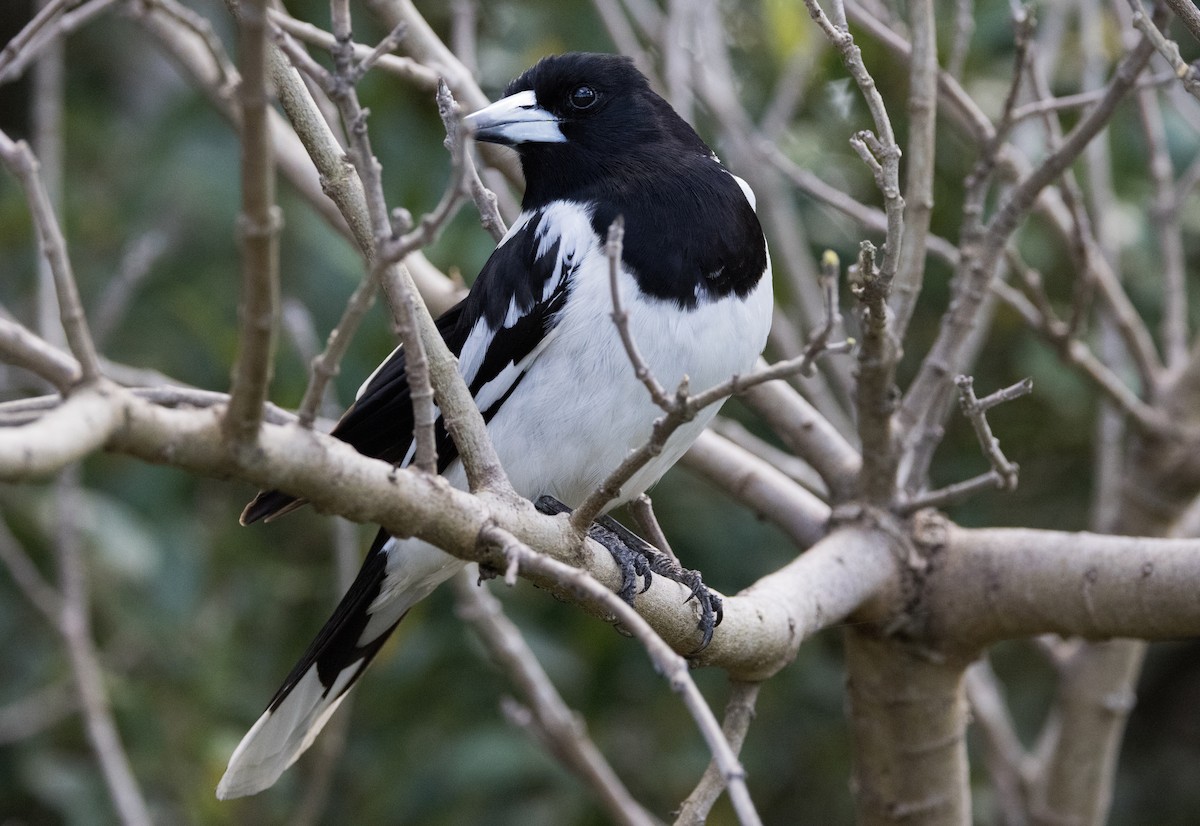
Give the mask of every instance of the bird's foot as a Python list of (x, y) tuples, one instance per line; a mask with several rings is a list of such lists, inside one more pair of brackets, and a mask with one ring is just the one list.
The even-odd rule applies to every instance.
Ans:
[[(608, 550), (621, 572), (622, 584), (617, 593), (622, 600), (632, 605), (636, 593), (642, 593), (650, 587), (653, 575), (657, 574), (687, 587), (690, 592), (689, 601), (695, 599), (700, 609), (698, 628), (702, 634), (700, 644), (693, 654), (702, 652), (710, 643), (716, 626), (723, 620), (723, 599), (704, 585), (699, 572), (681, 567), (672, 559), (648, 542), (622, 525), (610, 516), (602, 515), (588, 529), (588, 535)], [(540, 512), (550, 515), (571, 512), (570, 508), (552, 496), (540, 496), (534, 504)], [(637, 580), (642, 577), (642, 587), (638, 591)]]

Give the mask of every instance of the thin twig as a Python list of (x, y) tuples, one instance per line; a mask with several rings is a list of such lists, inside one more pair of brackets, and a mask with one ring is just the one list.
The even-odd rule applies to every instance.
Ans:
[[(416, 331), (430, 364), (430, 383), (436, 392), (444, 422), (462, 458), (470, 489), (474, 491), (483, 489), (504, 490), (509, 488), (507, 478), (487, 435), (482, 416), (457, 370), (457, 361), (449, 351), (425, 305), (417, 293), (409, 271), (401, 261), (387, 266), (393, 272), (383, 276), (368, 253), (373, 278), (391, 278), (399, 290), (392, 309), (407, 312), (408, 298), (403, 294), (412, 293), (417, 318)], [(373, 152), (366, 122), (367, 112), (362, 108), (354, 86), (345, 80), (354, 74), (354, 53), (351, 42), (349, 7), (345, 0), (334, 0), (332, 18), (337, 45), (334, 51), (335, 73), (329, 73), (288, 37), (283, 38), (279, 44), (297, 69), (308, 74), (326, 91), (337, 106), (350, 138), (349, 156), (362, 183), (372, 240), (371, 249), (379, 249), (392, 240), (395, 233), (383, 191), (381, 169)], [(424, 21), (414, 19), (407, 35), (422, 40)], [(408, 352), (417, 352), (417, 346), (412, 339), (401, 342)], [(413, 387), (414, 396), (423, 395), (423, 388)], [(418, 378), (410, 373), (410, 385)], [(457, 64), (452, 55), (448, 59)]]
[(620, 292), (620, 276), (622, 261), (624, 230), (624, 216), (618, 215), (608, 229), (605, 247), (608, 269), (611, 299), (613, 308), (611, 315), (637, 379), (644, 385), (651, 398), (657, 406), (669, 413), (673, 405), (673, 401), (665, 389), (658, 381), (643, 358), (629, 328), (628, 315), (622, 304)]
[(52, 43), (57, 43), (101, 13), (116, 4), (119, 0), (89, 0), (68, 11), (62, 11), (79, 0), (69, 0), (65, 3), (55, 0), (44, 6), (34, 18), (0, 53), (0, 85), (17, 80), (34, 60), (38, 58), (45, 47)]
[(1003, 481), (1003, 489), (1013, 490), (1017, 487), (1019, 467), (1014, 463), (1009, 462), (992, 432), (986, 416), (987, 411), (998, 404), (1029, 394), (1032, 390), (1033, 383), (1031, 378), (1026, 378), (1015, 384), (997, 391), (981, 400), (977, 398), (973, 390), (973, 377), (960, 375), (955, 380), (960, 396), (959, 400), (962, 413), (971, 423), (981, 447), (993, 468)]
[(1195, 66), (1183, 60), (1178, 44), (1166, 37), (1162, 31), (1145, 12), (1139, 0), (1128, 0), (1132, 13), (1132, 25), (1153, 43), (1154, 47), (1172, 68), (1185, 90), (1196, 99), (1200, 101), (1200, 75)]
[(585, 572), (533, 550), (502, 529), (494, 526), (481, 532), (481, 540), (502, 548), (507, 558), (522, 571), (550, 578), (577, 595), (580, 600), (600, 607), (615, 618), (645, 649), (658, 672), (666, 678), (672, 689), (680, 695), (686, 708), (695, 721), (729, 790), (730, 798), (739, 821), (744, 826), (753, 826), (761, 823), (745, 783), (745, 773), (722, 731), (720, 726), (691, 677), (687, 660), (673, 651), (637, 612), (615, 594)]
[[(1033, 118), (1070, 109), (1081, 108), (1095, 104), (1105, 95), (1106, 89), (1095, 89), (1069, 95), (1044, 98), (1016, 106), (1012, 112), (1011, 119), (1014, 124)], [(1178, 80), (1173, 73), (1160, 73), (1148, 77), (1138, 82), (1135, 87), (1139, 91), (1158, 88)]]
[(921, 492), (897, 504), (894, 509), (899, 515), (906, 516), (926, 508), (944, 509), (972, 498), (981, 492), (989, 490), (1007, 490), (1006, 478), (992, 468), (983, 474), (930, 491)]
[(927, 431), (941, 414), (949, 389), (949, 377), (959, 371), (965, 344), (975, 332), (985, 300), (998, 273), (1003, 251), (1019, 222), (1030, 210), (1041, 192), (1069, 166), (1112, 117), (1118, 104), (1129, 91), (1153, 53), (1153, 46), (1144, 37), (1122, 60), (1109, 84), (1105, 97), (1065, 136), (1061, 146), (1049, 155), (1006, 194), (971, 255), (967, 269), (960, 274), (961, 283), (956, 292), (956, 300), (944, 317), (938, 337), (923, 362), (905, 397), (900, 414), (901, 426), (911, 439)]
[(152, 822), (145, 799), (131, 768), (114, 719), (104, 682), (103, 670), (93, 641), (89, 615), (89, 599), (82, 540), (77, 519), (80, 512), (77, 469), (67, 470), (59, 482), (57, 523), (59, 531), (56, 541), (60, 573), (61, 608), (56, 626), (64, 639), (77, 689), (87, 735), (119, 815), (125, 826), (151, 826)]
[(1173, 164), (1170, 155), (1163, 112), (1156, 91), (1145, 90), (1137, 93), (1138, 112), (1149, 155), (1147, 167), (1154, 191), (1149, 210), (1162, 270), (1162, 317), (1160, 335), (1165, 364), (1169, 370), (1179, 369), (1185, 364), (1188, 356), (1188, 298), (1185, 255), (1181, 217), (1174, 207), (1178, 200), (1175, 188)]
[(81, 382), (91, 381), (100, 375), (99, 361), (84, 313), (65, 241), (48, 194), (38, 174), (38, 162), (24, 141), (13, 142), (5, 133), (0, 132), (0, 160), (20, 182), (29, 205), (42, 253), (49, 263), (54, 279), (63, 327), (72, 353), (80, 364)]
[[(439, 79), (435, 71), (410, 58), (381, 52), (371, 61), (374, 66), (411, 82), (419, 88), (431, 91), (436, 89)], [(282, 10), (273, 8), (268, 10), (269, 19), (284, 31), (301, 41), (332, 51), (337, 43), (334, 35), (310, 23), (298, 20)], [(354, 43), (352, 47), (357, 59), (362, 60), (379, 50), (362, 44)]]
[(154, 265), (170, 246), (177, 233), (173, 230), (154, 228), (139, 235), (126, 246), (115, 273), (102, 294), (93, 312), (92, 330), (100, 347), (117, 327), (126, 314), (139, 286), (151, 273)]
[[(735, 754), (740, 752), (749, 728), (755, 717), (755, 707), (761, 683), (752, 683), (731, 681), (730, 696), (726, 706), (722, 729)], [(698, 785), (682, 804), (673, 826), (704, 826), (712, 807), (725, 787), (719, 768), (714, 758), (706, 769)]]
[(985, 656), (966, 670), (964, 681), (967, 697), (972, 709), (972, 720), (983, 736), (985, 761), (996, 792), (996, 807), (1002, 814), (1002, 822), (1007, 826), (1015, 826), (1029, 822), (1026, 769), (1032, 758), (1027, 754), (1018, 737), (1003, 694), (1001, 685)]
[[(789, 158), (773, 143), (760, 142), (758, 146), (759, 154), (785, 175), (791, 184), (809, 196), (849, 217), (868, 229), (882, 233), (886, 232), (887, 218), (882, 210), (863, 204), (836, 187), (827, 183), (810, 170), (804, 169)], [(957, 264), (959, 257), (958, 249), (943, 237), (930, 235), (927, 242), (929, 252), (952, 266)]]
[(856, 343), (851, 339), (831, 344), (826, 341), (839, 320), (836, 298), (836, 276), (838, 265), (836, 255), (826, 254), (824, 284), (826, 322), (814, 336), (811, 344), (801, 356), (775, 364), (746, 375), (735, 375), (726, 381), (693, 395), (686, 376), (670, 396), (646, 364), (629, 329), (627, 316), (621, 304), (618, 282), (622, 240), (624, 229), (623, 219), (619, 215), (609, 227), (606, 242), (611, 292), (614, 304), (612, 317), (636, 376), (645, 386), (652, 399), (665, 413), (653, 423), (651, 438), (640, 447), (630, 453), (588, 496), (571, 514), (571, 523), (581, 535), (607, 505), (619, 496), (623, 485), (650, 460), (660, 454), (670, 436), (682, 425), (693, 420), (700, 411), (732, 395), (748, 390), (766, 382), (807, 371), (819, 354), (848, 351)]
[(454, 579), (458, 616), (470, 625), (490, 656), (516, 688), (524, 704), (522, 709), (527, 716), (526, 726), (555, 758), (577, 776), (600, 800), (613, 823), (649, 826), (658, 822), (630, 794), (588, 734), (582, 717), (565, 703), (516, 625), (505, 615), (499, 601), (485, 586), (475, 581), (476, 572), (473, 565)]
[(894, 315), (892, 332), (899, 341), (903, 340), (923, 284), (929, 231), (933, 207), (933, 188), (937, 102), (937, 78), (938, 66), (934, 0), (915, 0), (909, 3), (910, 28), (913, 34), (908, 97), (909, 131), (904, 199), (903, 237), (896, 266), (896, 274), (889, 302)]
[(401, 284), (399, 274), (394, 267), (382, 269), (377, 277), (382, 280), (383, 290), (394, 321), (394, 329), (401, 342), (405, 342), (405, 373), (408, 379), (414, 416), (414, 450), (412, 466), (424, 472), (433, 474), (437, 467), (437, 454), (435, 436), (436, 412), (433, 389), (430, 381), (429, 364), (423, 341), (418, 333), (414, 291), (405, 290)]
[(677, 566), (682, 568), (678, 558), (671, 547), (667, 538), (654, 512), (652, 500), (647, 494), (643, 493), (629, 502), (629, 508), (640, 529), (642, 536), (670, 559)]
[(80, 381), (82, 375), (78, 361), (16, 322), (0, 317), (0, 361), (27, 369), (49, 382), (63, 394)]
[(949, 75), (956, 78), (961, 78), (970, 46), (970, 42), (975, 30), (975, 7), (974, 0), (956, 0), (954, 18), (954, 33), (946, 66), (946, 70)]
[(4, 521), (0, 518), (0, 560), (8, 571), (13, 581), (32, 606), (42, 613), (52, 625), (57, 625), (63, 609), (61, 596), (55, 588), (42, 574)]
[(237, 223), (242, 257), (242, 283), (238, 347), (228, 408), (222, 426), (232, 452), (247, 450), (256, 440), (273, 371), (274, 352), (279, 310), (279, 239), (282, 229), (282, 213), (275, 201), (275, 162), (269, 122), (268, 44), (265, 14), (266, 0), (248, 0), (240, 5), (239, 35), (241, 83), (239, 93), (242, 129), (242, 206)]
[(419, 219), (411, 230), (404, 228), (402, 236), (390, 238), (378, 246), (378, 258), (384, 265), (403, 260), (411, 253), (432, 243), (443, 228), (454, 216), (470, 192), (467, 182), (468, 174), (468, 157), (465, 147), (466, 131), (462, 125), (460, 109), (454, 99), (447, 84), (440, 82), (438, 88), (436, 98), (440, 115), (447, 134), (445, 141), (451, 160), (451, 178), (435, 208)]

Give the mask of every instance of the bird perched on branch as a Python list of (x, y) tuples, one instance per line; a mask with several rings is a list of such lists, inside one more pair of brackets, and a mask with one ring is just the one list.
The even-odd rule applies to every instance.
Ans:
[[(614, 321), (605, 236), (611, 222), (623, 215), (625, 232), (619, 282), (629, 331), (653, 375), (668, 389), (687, 377), (692, 388), (703, 389), (750, 369), (766, 343), (772, 304), (770, 269), (765, 242), (748, 185), (727, 171), (693, 129), (656, 93), (627, 57), (577, 53), (545, 58), (511, 83), (502, 99), (465, 119), (478, 140), (512, 146), (518, 153), (526, 181), (522, 212), (484, 266), (467, 297), (436, 322), (488, 426), (489, 435), (516, 492), (531, 498), (549, 496), (575, 507), (631, 452), (648, 441), (659, 411), (635, 373)], [(418, 539), (394, 539), (381, 529), (348, 593), (234, 753), (216, 792), (222, 799), (252, 794), (271, 786), (308, 746), (407, 611), (465, 564)], [(397, 349), (368, 379), (332, 434), (368, 456), (403, 465), (413, 458), (413, 415), (403, 352)], [(642, 494), (684, 453), (717, 411), (714, 404), (674, 432), (661, 452), (630, 479), (610, 508)], [(303, 503), (281, 491), (265, 491), (246, 506), (244, 524), (282, 514)], [(436, 434), (440, 473), (465, 488), (465, 476), (453, 442), (439, 423)]]

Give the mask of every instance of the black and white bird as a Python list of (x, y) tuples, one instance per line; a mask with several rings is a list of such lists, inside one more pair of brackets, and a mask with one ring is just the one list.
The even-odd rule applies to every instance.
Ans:
[[(466, 118), (477, 139), (515, 147), (527, 181), (522, 212), (486, 263), (466, 298), (436, 322), (487, 423), (490, 436), (516, 492), (534, 499), (547, 494), (574, 508), (633, 450), (647, 441), (659, 412), (636, 376), (614, 323), (604, 236), (615, 217), (623, 215), (626, 229), (619, 281), (630, 330), (649, 368), (666, 388), (688, 376), (692, 389), (704, 389), (750, 369), (765, 346), (771, 317), (772, 293), (768, 252), (748, 185), (726, 170), (694, 130), (654, 91), (628, 58), (576, 53), (545, 58), (511, 83), (504, 98)], [(380, 530), (351, 588), (262, 715), (237, 747), (216, 792), (221, 799), (253, 794), (271, 786), (310, 744), (406, 612), (465, 564), (420, 540), (393, 538)], [(332, 434), (364, 454), (402, 465), (413, 457), (413, 419), (403, 351), (397, 350), (370, 376)], [(612, 507), (639, 496), (679, 459), (716, 413), (715, 404), (675, 432), (660, 455), (633, 476)], [(261, 492), (243, 512), (243, 523), (276, 516), (302, 503), (281, 491)], [(453, 485), (465, 487), (465, 476), (453, 444), (440, 426), (436, 434), (440, 470)]]

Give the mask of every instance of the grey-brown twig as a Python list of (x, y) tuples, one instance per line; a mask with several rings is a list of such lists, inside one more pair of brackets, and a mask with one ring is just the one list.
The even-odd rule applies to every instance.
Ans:
[(1018, 466), (1008, 461), (1001, 449), (999, 442), (992, 432), (986, 416), (987, 411), (998, 404), (1030, 394), (1033, 384), (1031, 377), (997, 391), (981, 399), (977, 398), (973, 388), (973, 377), (959, 375), (955, 380), (960, 395), (959, 399), (961, 412), (971, 423), (981, 447), (993, 468), (1003, 481), (1003, 489), (1015, 490), (1018, 480)]
[(629, 502), (629, 508), (640, 529), (642, 536), (670, 559), (678, 566), (682, 567), (667, 538), (655, 514), (651, 498), (644, 493)]
[(475, 582), (476, 570), (471, 566), (454, 579), (458, 616), (469, 624), (493, 661), (497, 664), (521, 696), (523, 705), (507, 714), (510, 719), (517, 719), (548, 752), (563, 763), (597, 796), (612, 822), (634, 826), (653, 826), (658, 822), (633, 798), (588, 734), (583, 719), (565, 703), (516, 625), (505, 614), (499, 600), (481, 583)]
[(636, 377), (646, 388), (652, 399), (665, 413), (654, 422), (651, 438), (636, 450), (630, 453), (572, 513), (570, 522), (582, 534), (609, 503), (620, 495), (622, 486), (653, 457), (659, 455), (669, 438), (680, 426), (694, 419), (699, 411), (728, 397), (776, 379), (806, 371), (821, 353), (845, 351), (853, 345), (853, 339), (833, 344), (826, 343), (839, 318), (836, 299), (837, 256), (826, 257), (824, 292), (826, 299), (826, 321), (801, 356), (760, 369), (746, 375), (735, 375), (726, 381), (698, 393), (691, 395), (686, 376), (672, 394), (668, 394), (642, 357), (628, 325), (628, 318), (622, 306), (618, 284), (624, 227), (623, 219), (619, 216), (608, 229), (606, 245), (612, 298), (614, 302), (613, 319)]
[(0, 131), (0, 160), (19, 181), (29, 205), (41, 252), (48, 262), (54, 280), (62, 323), (71, 352), (79, 362), (81, 382), (92, 381), (100, 375), (99, 361), (82, 306), (65, 240), (48, 194), (38, 174), (38, 163), (25, 141), (13, 141), (4, 133)]
[[(732, 681), (730, 685), (730, 696), (726, 706), (722, 729), (735, 754), (740, 752), (749, 728), (755, 717), (755, 706), (761, 683)], [(697, 786), (680, 807), (674, 826), (702, 826), (706, 823), (711, 809), (725, 786), (719, 767), (714, 758), (710, 763)]]
[[(430, 363), (430, 382), (437, 395), (445, 424), (458, 449), (472, 490), (487, 488), (507, 489), (507, 479), (487, 435), (482, 417), (458, 372), (456, 359), (450, 353), (424, 303), (416, 294), (411, 275), (402, 262), (391, 263), (398, 288), (396, 308), (404, 308), (408, 300), (402, 293), (414, 293), (418, 333)], [(380, 167), (373, 153), (366, 122), (366, 116), (353, 85), (345, 81), (354, 74), (354, 54), (350, 36), (349, 7), (343, 0), (334, 0), (333, 26), (338, 45), (334, 53), (335, 73), (329, 73), (294, 43), (285, 38), (280, 45), (297, 68), (311, 76), (329, 95), (338, 107), (350, 139), (349, 155), (361, 180), (375, 249), (381, 249), (395, 234), (383, 192)], [(415, 350), (411, 341), (404, 341), (405, 346)]]
[(269, 122), (270, 94), (267, 66), (268, 47), (265, 0), (251, 0), (242, 4), (239, 19), (240, 68), (242, 79), (239, 92), (242, 132), (242, 210), (237, 221), (242, 260), (242, 280), (238, 345), (229, 405), (223, 424), (231, 451), (242, 451), (252, 446), (257, 436), (272, 375), (279, 310), (279, 238), (282, 228), (282, 213), (275, 201), (275, 166)]
[[(1163, 32), (1145, 12), (1139, 0), (1128, 0), (1132, 15), (1132, 25), (1153, 43), (1154, 47), (1172, 68), (1185, 90), (1196, 99), (1200, 101), (1200, 75), (1195, 66), (1183, 60), (1178, 44), (1166, 37)], [(1195, 6), (1192, 10), (1194, 16)]]
[(614, 593), (583, 571), (533, 551), (510, 536), (501, 536), (497, 527), (486, 540), (502, 544), (509, 555), (516, 555), (520, 569), (552, 578), (576, 594), (579, 599), (602, 606), (604, 611), (610, 614), (643, 645), (659, 673), (666, 678), (672, 689), (680, 695), (685, 706), (695, 721), (712, 755), (728, 791), (740, 824), (748, 826), (761, 823), (745, 783), (745, 773), (717, 721), (691, 677), (687, 660), (673, 651), (641, 616)]
[(0, 361), (22, 367), (48, 381), (64, 394), (82, 379), (79, 362), (16, 322), (0, 317)]
[(116, 4), (119, 0), (90, 0), (86, 2), (63, 2), (56, 0), (45, 4), (28, 24), (0, 52), (0, 85), (17, 80), (48, 44), (55, 42), (73, 32), (99, 14)]

